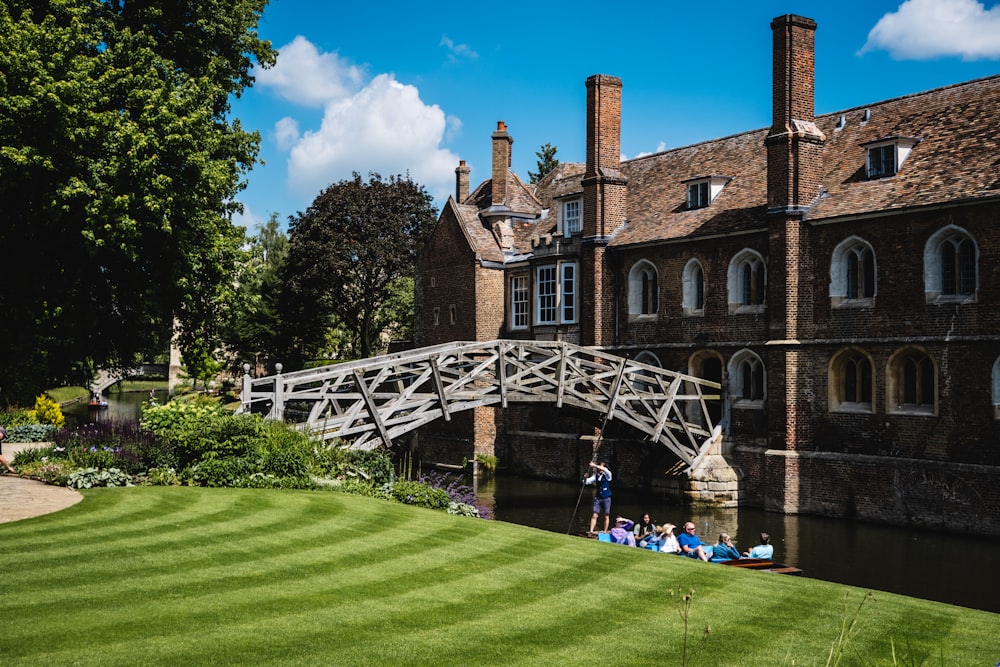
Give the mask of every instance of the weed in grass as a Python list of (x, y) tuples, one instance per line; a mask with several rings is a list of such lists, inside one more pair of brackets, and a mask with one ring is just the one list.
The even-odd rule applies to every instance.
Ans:
[[(692, 649), (690, 657), (688, 653), (688, 648), (690, 629), (691, 612), (695, 593), (695, 589), (690, 589), (686, 594), (682, 587), (678, 587), (676, 593), (678, 601), (678, 611), (682, 620), (683, 626), (683, 635), (681, 657), (681, 663), (682, 667), (687, 667), (689, 658), (693, 658), (696, 653), (704, 646), (711, 633), (711, 627), (706, 625), (702, 634), (700, 643)], [(674, 591), (671, 591), (671, 596), (675, 595)]]
[[(877, 601), (872, 592), (868, 591), (862, 598), (854, 612), (850, 614), (850, 598), (851, 592), (849, 588), (845, 593), (844, 604), (844, 610), (841, 625), (840, 633), (831, 645), (830, 652), (826, 663), (827, 667), (835, 667), (840, 664), (851, 643), (857, 636), (868, 622), (872, 620), (877, 613)], [(869, 612), (865, 608), (867, 602), (872, 602), (868, 606)]]

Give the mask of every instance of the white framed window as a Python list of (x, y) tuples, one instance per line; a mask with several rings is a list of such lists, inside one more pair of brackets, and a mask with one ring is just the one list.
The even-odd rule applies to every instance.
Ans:
[(977, 244), (970, 234), (957, 226), (950, 225), (932, 235), (925, 246), (924, 255), (925, 296), (926, 302), (973, 302), (977, 299), (978, 283), (978, 263), (979, 253)]
[(433, 326), (440, 326), (440, 307), (433, 307)]
[(629, 315), (633, 317), (654, 316), (658, 311), (658, 274), (655, 266), (647, 260), (640, 260), (630, 269), (628, 279), (628, 301)]
[(555, 264), (544, 265), (536, 267), (536, 294), (535, 323), (540, 325), (553, 324), (569, 324), (577, 322), (578, 300), (577, 271), (577, 262), (559, 262)]
[(833, 305), (852, 305), (869, 306), (873, 305), (876, 292), (876, 269), (875, 256), (870, 244), (859, 237), (853, 236), (839, 243), (832, 254), (830, 273), (830, 294)]
[(451, 325), (455, 325), (457, 322), (457, 308), (455, 304), (449, 304), (449, 320)]
[(562, 203), (562, 211), (563, 233), (567, 236), (580, 232), (582, 228), (582, 199), (573, 199)]
[(705, 288), (704, 271), (700, 262), (696, 259), (691, 259), (686, 264), (683, 271), (682, 298), (683, 311), (685, 316), (695, 316), (704, 314)]
[(743, 349), (736, 353), (730, 361), (729, 370), (730, 385), (729, 390), (734, 403), (738, 407), (763, 409), (766, 393), (766, 379), (764, 366), (760, 357), (751, 350)]
[(519, 330), (528, 328), (529, 324), (529, 288), (527, 275), (511, 276), (510, 283), (510, 326), (512, 330)]
[(733, 177), (713, 175), (711, 176), (701, 176), (683, 181), (687, 187), (686, 207), (690, 210), (702, 208), (709, 206), (722, 191), (725, 186)]
[(921, 348), (915, 346), (900, 349), (893, 353), (887, 365), (887, 405), (891, 413), (933, 415), (937, 414), (937, 371), (933, 359)]
[(730, 313), (762, 312), (765, 304), (766, 289), (766, 275), (763, 257), (755, 251), (750, 249), (745, 249), (736, 255), (730, 263), (728, 273), (728, 298)]
[(911, 137), (890, 137), (862, 144), (866, 149), (866, 172), (868, 179), (878, 179), (893, 176), (898, 173), (915, 145), (919, 143), (920, 139)]

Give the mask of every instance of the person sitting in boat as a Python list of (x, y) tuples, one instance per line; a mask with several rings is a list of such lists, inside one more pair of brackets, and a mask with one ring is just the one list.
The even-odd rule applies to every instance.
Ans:
[(684, 529), (682, 533), (678, 538), (678, 542), (682, 553), (686, 556), (692, 558), (696, 558), (707, 562), (709, 559), (709, 555), (698, 537), (695, 524), (689, 521), (684, 524)]
[(634, 525), (633, 521), (624, 517), (618, 516), (615, 521), (615, 526), (610, 531), (611, 542), (625, 544), (629, 546), (636, 546), (635, 538), (631, 530)]
[(657, 550), (662, 553), (675, 554), (682, 554), (677, 538), (674, 534), (674, 524), (669, 523), (665, 523), (657, 529), (655, 540), (657, 545)]
[(773, 558), (774, 547), (769, 542), (769, 534), (765, 532), (760, 532), (760, 543), (744, 553), (744, 557), (752, 558), (765, 559), (769, 560)]
[(633, 533), (638, 547), (646, 547), (649, 540), (653, 538), (657, 527), (650, 517), (649, 513), (644, 513), (640, 521), (636, 523), (633, 528)]
[(713, 562), (718, 562), (730, 560), (740, 559), (740, 553), (737, 548), (733, 545), (731, 537), (728, 533), (723, 532), (719, 536), (718, 544), (714, 545), (711, 560)]

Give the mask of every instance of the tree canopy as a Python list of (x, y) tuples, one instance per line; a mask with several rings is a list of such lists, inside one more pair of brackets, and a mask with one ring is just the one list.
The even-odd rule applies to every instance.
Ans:
[(0, 209), (4, 216), (0, 240), (7, 285), (0, 293), (2, 385), (7, 402), (29, 396), (53, 382), (86, 378), (93, 366), (128, 366), (139, 356), (165, 352), (175, 321), (182, 354), (194, 358), (212, 347), (218, 337), (216, 310), (232, 286), (232, 270), (244, 235), (230, 220), (246, 172), (257, 159), (259, 137), (228, 117), (230, 99), (252, 84), (252, 63), (270, 66), (277, 55), (255, 29), (268, 0), (232, 0), (226, 3), (149, 0), (8, 0), (0, 4)]
[(528, 172), (530, 183), (535, 184), (555, 169), (559, 165), (559, 160), (554, 157), (558, 149), (549, 143), (544, 143), (536, 153), (538, 159), (536, 164), (538, 169), (538, 173)]
[(281, 301), (296, 312), (284, 318), (286, 324), (294, 320), (297, 339), (294, 345), (305, 358), (321, 346), (325, 337), (338, 320), (355, 335), (362, 358), (369, 356), (379, 347), (379, 339), (389, 322), (380, 313), (383, 308), (398, 309), (400, 279), (413, 276), (417, 253), (429, 235), (437, 215), (427, 191), (408, 177), (392, 176), (386, 181), (378, 174), (370, 174), (367, 183), (356, 172), (352, 178), (331, 185), (315, 199), (306, 212), (293, 217), (289, 226), (289, 248), (283, 280), (287, 293)]

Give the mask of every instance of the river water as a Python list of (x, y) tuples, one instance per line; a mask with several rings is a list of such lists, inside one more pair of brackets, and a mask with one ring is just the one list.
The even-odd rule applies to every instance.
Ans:
[[(714, 545), (720, 532), (728, 532), (742, 552), (757, 543), (760, 531), (768, 532), (775, 549), (774, 560), (803, 569), (803, 576), (875, 590), (879, 590), (1000, 613), (1000, 587), (993, 574), (1000, 563), (1000, 540), (884, 526), (863, 522), (767, 512), (754, 508), (698, 509), (677, 505), (664, 498), (615, 490), (612, 513), (637, 520), (647, 511), (656, 523), (671, 522), (680, 528), (687, 519), (696, 523), (701, 540)], [(476, 484), (479, 503), (493, 510), (496, 519), (555, 532), (576, 534), (588, 530), (592, 504), (592, 489), (566, 483), (502, 475)], [(109, 406), (104, 410), (93, 410), (83, 403), (63, 408), (68, 419), (78, 423), (111, 420), (138, 420), (142, 404), (149, 399), (149, 391), (113, 393), (106, 396)], [(165, 390), (154, 393), (161, 404), (168, 398)]]
[[(803, 576), (875, 590), (890, 592), (1000, 613), (1000, 585), (993, 576), (1000, 561), (1000, 540), (878, 525), (855, 521), (775, 513), (752, 508), (695, 510), (652, 496), (615, 491), (611, 513), (638, 521), (646, 511), (656, 523), (671, 522), (680, 528), (687, 519), (695, 522), (703, 543), (716, 544), (720, 532), (728, 532), (742, 552), (757, 543), (760, 531), (768, 532), (775, 549), (774, 560), (803, 569)], [(500, 476), (477, 485), (477, 496), (483, 505), (493, 508), (496, 519), (561, 533), (577, 533), (587, 530), (592, 512), (593, 489), (565, 483)]]

